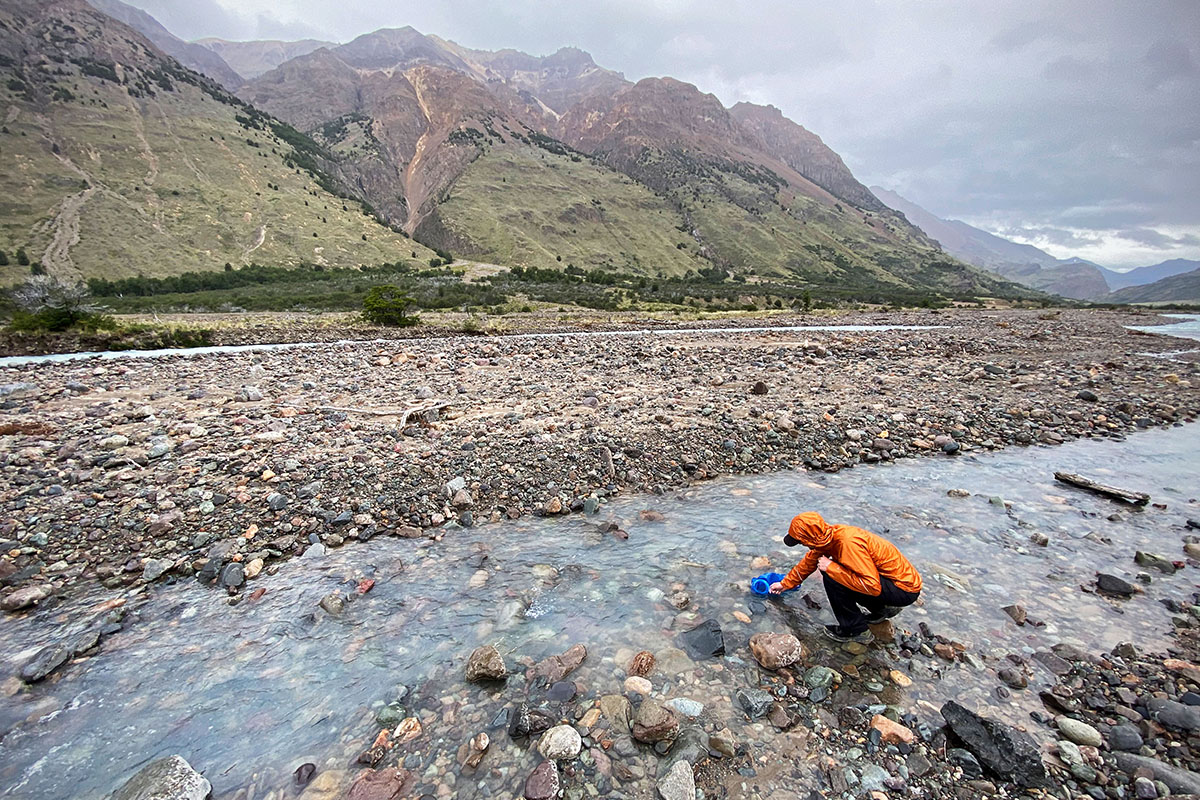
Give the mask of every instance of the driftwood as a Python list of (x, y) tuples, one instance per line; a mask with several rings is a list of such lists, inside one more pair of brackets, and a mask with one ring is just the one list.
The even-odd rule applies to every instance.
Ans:
[(362, 414), (377, 416), (400, 416), (398, 427), (405, 427), (410, 416), (432, 410), (441, 410), (451, 405), (451, 401), (445, 401), (423, 405), (401, 410), (396, 410), (361, 408), (334, 406), (317, 406), (311, 409), (303, 408), (299, 406), (285, 406), (299, 410), (312, 411), (331, 411)]
[(1150, 495), (1145, 493), (1126, 490), (1098, 483), (1077, 474), (1061, 472), (1055, 472), (1054, 476), (1056, 480), (1123, 502), (1139, 506), (1146, 505), (1150, 499)]

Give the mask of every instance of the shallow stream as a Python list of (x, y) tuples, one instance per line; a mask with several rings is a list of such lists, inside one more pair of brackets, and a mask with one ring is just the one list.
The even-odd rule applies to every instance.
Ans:
[[(314, 558), (294, 559), (244, 587), (266, 593), (232, 607), (225, 595), (187, 579), (129, 599), (125, 629), (106, 637), (96, 655), (72, 662), (42, 684), (24, 687), (12, 677), (0, 689), (0, 796), (31, 799), (102, 797), (152, 758), (178, 752), (213, 783), (215, 798), (293, 798), (292, 773), (302, 762), (316, 763), (324, 785), (346, 785), (356, 770), (353, 761), (380, 729), (374, 718), (387, 702), (422, 721), (422, 735), (392, 752), (421, 777), (417, 789), (445, 797), (515, 796), (540, 757), (496, 728), (481, 769), (465, 774), (455, 761), (458, 748), (526, 694), (525, 681), (512, 677), (505, 688), (473, 686), (461, 679), (468, 654), (480, 643), (497, 643), (512, 668), (522, 656), (538, 659), (584, 642), (589, 657), (572, 676), (580, 693), (571, 705), (549, 704), (574, 719), (603, 694), (621, 693), (628, 657), (642, 649), (657, 653), (660, 667), (650, 675), (656, 696), (690, 698), (705, 704), (703, 719), (723, 723), (754, 752), (770, 752), (775, 731), (765, 720), (748, 723), (730, 698), (738, 688), (755, 686), (758, 673), (744, 645), (751, 633), (794, 628), (814, 653), (810, 661), (842, 669), (846, 681), (827, 703), (894, 702), (933, 723), (946, 697), (1036, 730), (1027, 715), (1039, 706), (1035, 690), (1052, 676), (1036, 667), (1030, 689), (1001, 700), (995, 673), (1007, 652), (1029, 654), (1063, 640), (1097, 651), (1131, 639), (1147, 646), (1165, 645), (1171, 616), (1158, 599), (1187, 595), (1197, 579), (1192, 569), (1154, 578), (1144, 593), (1122, 603), (1082, 591), (1099, 568), (1134, 581), (1133, 551), (1144, 548), (1180, 560), (1185, 519), (1200, 516), (1200, 426), (1140, 433), (1127, 441), (1085, 441), (972, 456), (916, 459), (831, 474), (802, 473), (720, 479), (669, 496), (617, 498), (592, 515), (449, 529), (441, 542), (377, 538)], [(899, 616), (899, 629), (920, 624), (967, 644), (980, 665), (916, 657), (911, 666), (873, 652), (852, 657), (816, 635), (829, 616), (819, 583), (774, 602), (750, 595), (751, 559), (765, 554), (780, 572), (801, 554), (779, 544), (790, 516), (808, 508), (888, 535), (925, 575), (924, 604)], [(0, 669), (11, 676), (42, 644), (97, 625), (119, 593), (98, 589), (49, 609), (0, 620)], [(1057, 469), (1151, 493), (1157, 506), (1138, 511), (1054, 482)], [(710, 617), (723, 627), (728, 656), (694, 663), (678, 650), (678, 633)], [(614, 796), (650, 796), (656, 759), (647, 752), (625, 758), (633, 778), (613, 786)], [(354, 593), (358, 580), (370, 577), (376, 585), (334, 617), (317, 605), (331, 591)], [(1000, 608), (1020, 603), (1045, 627), (1016, 627)], [(674, 583), (683, 584), (692, 604), (682, 613), (666, 602)], [(909, 673), (916, 682), (905, 690), (883, 682), (892, 666)], [(626, 541), (602, 530), (609, 521), (630, 533)], [(823, 609), (806, 609), (803, 592), (811, 591)], [(1050, 537), (1046, 548), (1029, 542), (1035, 532)], [(661, 513), (661, 521), (642, 518), (646, 509)]]

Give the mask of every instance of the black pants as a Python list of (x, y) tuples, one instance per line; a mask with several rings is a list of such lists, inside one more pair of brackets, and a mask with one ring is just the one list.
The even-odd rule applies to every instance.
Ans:
[[(833, 612), (844, 633), (854, 636), (867, 630), (867, 618), (879, 615), (889, 606), (906, 606), (915, 602), (920, 594), (900, 590), (890, 579), (881, 577), (881, 593), (877, 596), (862, 594), (840, 584), (822, 572), (825, 590)], [(862, 608), (869, 612), (864, 615)]]

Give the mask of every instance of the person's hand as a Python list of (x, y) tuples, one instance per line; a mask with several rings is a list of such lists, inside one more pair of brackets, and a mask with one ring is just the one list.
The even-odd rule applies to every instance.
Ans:
[(780, 582), (775, 582), (770, 585), (769, 589), (769, 593), (774, 595), (781, 594), (783, 590), (782, 583)]
[(818, 570), (824, 573), (830, 565), (834, 563), (830, 558), (825, 556), (821, 556), (818, 561), (818, 565), (817, 566)]

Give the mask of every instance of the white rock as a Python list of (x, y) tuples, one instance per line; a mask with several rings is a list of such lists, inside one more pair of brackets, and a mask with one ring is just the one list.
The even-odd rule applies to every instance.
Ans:
[(582, 747), (581, 735), (570, 725), (560, 725), (551, 728), (544, 733), (538, 743), (538, 750), (547, 760), (566, 760), (576, 758)]

